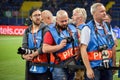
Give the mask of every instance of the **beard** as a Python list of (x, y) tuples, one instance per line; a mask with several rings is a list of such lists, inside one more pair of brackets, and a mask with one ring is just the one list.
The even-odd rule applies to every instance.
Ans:
[(39, 20), (35, 21), (33, 21), (34, 24), (38, 26), (40, 25), (41, 21)]
[(57, 24), (57, 27), (62, 30), (66, 30), (68, 26), (69, 25), (61, 25)]

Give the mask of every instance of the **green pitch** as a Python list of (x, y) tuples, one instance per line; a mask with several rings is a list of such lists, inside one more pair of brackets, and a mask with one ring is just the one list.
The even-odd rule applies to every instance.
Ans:
[[(13, 36), (0, 36), (0, 80), (24, 80), (25, 76), (24, 77), (25, 65), (25, 61), (21, 59), (21, 58), (17, 53), (17, 48), (21, 46), (22, 38), (23, 37)], [(118, 52), (117, 55), (117, 63), (120, 57), (120, 52)], [(117, 72), (115, 76), (114, 75), (114, 80), (119, 80), (117, 77)], [(116, 49), (120, 49), (120, 46), (119, 47)], [(119, 43), (120, 45), (120, 40), (119, 39)]]
[(8, 36), (0, 36), (0, 80), (24, 80), (25, 75), (24, 77), (25, 65), (25, 61), (21, 59), (19, 55), (17, 53), (17, 49), (20, 45), (21, 47), (22, 37), (18, 37), (14, 36), (15, 37), (11, 36), (12, 37)]

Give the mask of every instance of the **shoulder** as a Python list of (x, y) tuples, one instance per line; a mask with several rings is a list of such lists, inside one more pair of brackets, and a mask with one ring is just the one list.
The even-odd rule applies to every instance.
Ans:
[(81, 30), (86, 26), (88, 25), (86, 24), (82, 24), (77, 27), (77, 28)]
[(45, 41), (46, 40), (48, 40), (51, 39), (49, 40), (53, 39), (52, 35), (50, 31), (47, 31), (44, 36)]
[(68, 27), (74, 28), (77, 27), (73, 24), (68, 24)]
[(87, 23), (86, 23), (90, 28), (94, 26), (95, 23), (94, 20), (91, 20)]
[(30, 32), (31, 30), (32, 25), (31, 25), (29, 26), (27, 27), (29, 28), (26, 28), (24, 33), (26, 34)]
[(76, 31), (76, 26), (72, 24), (68, 24), (68, 28), (73, 32)]
[(90, 33), (91, 30), (90, 30), (89, 26), (86, 26), (82, 28), (84, 29), (80, 30), (85, 33)]

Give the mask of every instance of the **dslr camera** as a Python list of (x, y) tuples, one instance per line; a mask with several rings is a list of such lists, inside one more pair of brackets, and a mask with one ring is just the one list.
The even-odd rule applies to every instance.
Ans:
[(21, 47), (20, 48), (19, 46), (18, 51), (17, 53), (22, 55), (23, 54), (32, 54), (35, 50), (26, 49)]
[(108, 46), (104, 44), (105, 45), (102, 45), (98, 47), (98, 51), (102, 52), (100, 51), (105, 50), (109, 47)]
[(75, 40), (71, 37), (65, 37), (67, 38), (63, 38), (67, 40), (67, 43), (70, 43), (74, 41)]

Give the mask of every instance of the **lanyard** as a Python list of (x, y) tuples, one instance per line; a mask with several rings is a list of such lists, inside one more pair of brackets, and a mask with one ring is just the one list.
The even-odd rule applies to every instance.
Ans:
[(37, 32), (34, 32), (34, 27), (32, 30), (32, 35), (34, 46), (37, 47), (37, 41), (36, 36), (37, 38)]
[[(106, 26), (100, 25), (101, 26), (102, 26), (104, 33), (104, 34), (99, 33), (98, 30), (97, 26), (96, 25), (94, 21), (95, 32), (97, 39), (99, 39), (98, 35), (102, 36), (100, 37), (105, 37), (107, 34), (108, 33), (105, 27)], [(103, 41), (99, 40), (103, 45), (106, 43), (102, 40)], [(96, 40), (98, 44), (99, 47), (101, 45), (99, 44), (98, 40)], [(109, 41), (105, 38), (107, 42)]]

